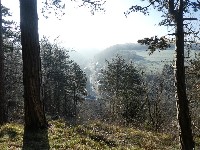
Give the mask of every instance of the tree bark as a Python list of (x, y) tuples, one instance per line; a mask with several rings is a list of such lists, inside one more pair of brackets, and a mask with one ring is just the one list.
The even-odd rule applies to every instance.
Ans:
[(180, 137), (181, 149), (184, 150), (190, 150), (194, 149), (195, 145), (193, 139), (192, 131), (191, 126), (191, 119), (189, 111), (189, 102), (187, 98), (186, 91), (185, 76), (184, 57), (184, 39), (183, 20), (183, 0), (180, 0), (180, 4), (179, 8), (178, 15), (176, 18), (177, 27), (176, 32), (176, 54), (177, 54), (175, 63), (176, 68), (175, 69), (175, 80), (177, 91), (176, 90), (177, 102), (177, 115), (179, 123)]
[(4, 68), (4, 55), (3, 46), (2, 31), (2, 9), (1, 0), (0, 1), (0, 123), (1, 125), (7, 122), (7, 102), (5, 98), (5, 86), (4, 79), (5, 81)]
[(43, 107), (43, 103), (41, 100), (40, 88), (41, 86), (41, 71), (40, 50), (39, 44), (38, 25), (37, 4), (37, 0), (20, 0), (20, 17), (21, 39), (22, 48), (23, 70), (23, 76), (24, 94), (24, 98), (25, 120), (25, 128), (29, 130), (35, 130), (48, 127), (47, 126), (47, 124), (45, 116)]

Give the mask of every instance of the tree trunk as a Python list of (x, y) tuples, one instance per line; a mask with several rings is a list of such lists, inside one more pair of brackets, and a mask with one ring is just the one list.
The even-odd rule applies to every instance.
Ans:
[(21, 38), (22, 49), (23, 67), (23, 75), (24, 93), (24, 97), (25, 119), (25, 128), (29, 130), (35, 130), (48, 127), (47, 126), (47, 124), (43, 108), (43, 104), (41, 100), (40, 90), (41, 84), (41, 71), (40, 50), (39, 44), (38, 25), (37, 4), (37, 0), (20, 0), (20, 16)]
[(0, 124), (3, 124), (7, 122), (7, 102), (5, 98), (5, 86), (4, 82), (5, 78), (4, 71), (4, 55), (3, 46), (2, 31), (2, 9), (1, 0), (0, 1)]
[(177, 54), (175, 63), (176, 68), (175, 69), (175, 80), (177, 91), (177, 115), (179, 123), (180, 135), (181, 150), (190, 150), (194, 149), (194, 144), (195, 146), (193, 139), (191, 125), (191, 120), (189, 110), (189, 102), (187, 98), (186, 91), (185, 77), (184, 58), (184, 39), (183, 20), (183, 0), (180, 0), (180, 3), (178, 15), (176, 18), (177, 25), (176, 36), (176, 52)]
[(73, 93), (74, 91), (73, 96), (73, 101), (74, 99), (73, 105), (73, 109), (74, 107), (73, 112), (73, 117), (75, 117), (76, 119), (77, 115), (77, 104), (76, 91), (76, 86), (74, 84), (74, 89)]

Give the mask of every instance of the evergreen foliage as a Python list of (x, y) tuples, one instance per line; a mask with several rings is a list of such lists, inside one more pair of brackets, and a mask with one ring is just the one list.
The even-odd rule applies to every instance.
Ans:
[(41, 42), (42, 69), (43, 81), (42, 88), (43, 86), (43, 98), (45, 105), (46, 112), (53, 116), (58, 115), (58, 116), (71, 117), (75, 117), (76, 115), (77, 107), (76, 109), (77, 103), (78, 102), (82, 100), (86, 94), (86, 90), (85, 89), (86, 85), (86, 81), (87, 81), (85, 73), (81, 70), (80, 66), (69, 58), (68, 51), (62, 47), (60, 47), (57, 43), (51, 44), (48, 40), (48, 39), (44, 37)]
[(109, 104), (111, 108), (111, 113), (115, 115), (116, 114), (119, 116), (123, 116), (129, 122), (130, 122), (134, 120), (140, 121), (145, 119), (140, 118), (144, 115), (144, 104), (143, 97), (144, 93), (142, 76), (139, 72), (135, 67), (132, 62), (128, 63), (126, 63), (124, 59), (120, 56), (116, 56), (111, 62), (107, 61), (107, 65), (105, 69), (102, 70), (102, 80), (100, 80), (101, 84), (99, 88), (102, 94), (103, 99), (105, 99)]

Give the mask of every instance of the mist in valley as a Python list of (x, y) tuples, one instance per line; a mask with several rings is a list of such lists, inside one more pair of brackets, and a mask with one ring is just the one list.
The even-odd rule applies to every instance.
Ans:
[[(23, 4), (24, 0), (20, 0), (20, 7), (16, 1), (8, 0), (3, 2), (7, 7), (2, 6), (2, 43), (0, 53), (0, 78), (0, 116), (0, 149), (16, 149), (21, 148), (25, 150), (30, 148), (37, 149), (138, 149), (179, 149), (179, 144), (184, 145), (181, 139), (186, 135), (191, 135), (186, 143), (194, 148), (194, 142), (198, 150), (200, 146), (200, 119), (199, 115), (200, 111), (199, 91), (200, 79), (200, 53), (198, 23), (189, 23), (197, 18), (190, 18), (190, 11), (199, 9), (199, 4), (188, 1), (188, 9), (185, 13), (188, 18), (182, 19), (185, 23), (180, 28), (176, 14), (176, 10), (166, 8), (174, 6), (179, 9), (178, 0), (176, 4), (165, 4), (160, 1), (150, 2), (136, 1), (142, 6), (134, 5), (129, 1), (111, 0), (106, 3), (102, 1), (88, 1), (84, 0), (76, 1), (69, 1), (67, 6), (63, 1), (54, 1), (38, 2), (38, 10), (34, 2), (34, 6), (35, 17), (31, 16), (24, 12), (29, 11)], [(25, 10), (19, 14), (22, 5)], [(184, 130), (180, 127), (186, 123)], [(29, 21), (23, 21), (23, 16)], [(181, 28), (185, 29), (178, 32)]]

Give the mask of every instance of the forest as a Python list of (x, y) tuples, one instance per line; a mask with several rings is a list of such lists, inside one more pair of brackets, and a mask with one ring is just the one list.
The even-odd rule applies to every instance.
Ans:
[[(39, 38), (37, 0), (20, 0), (20, 24), (7, 18), (12, 16), (9, 9), (1, 4), (0, 23), (0, 126), (0, 149), (5, 150), (44, 150), (53, 149), (64, 150), (68, 149), (81, 150), (102, 150), (106, 149), (127, 150), (133, 149), (144, 150), (172, 150), (176, 149), (187, 150), (200, 149), (200, 61), (199, 28), (196, 23), (199, 19), (200, 2), (187, 0), (149, 0), (141, 1), (140, 5), (133, 4), (128, 10), (124, 10), (124, 17), (128, 17), (130, 13), (141, 13), (148, 16), (152, 9), (162, 13), (162, 21), (157, 23), (161, 26), (168, 26), (173, 28), (168, 37), (162, 36), (145, 37), (142, 39), (138, 39), (138, 43), (129, 43), (113, 45), (96, 54), (89, 62), (79, 56), (75, 57), (76, 53), (59, 44), (59, 37), (52, 42), (47, 35)], [(65, 0), (47, 0), (42, 9), (45, 17), (48, 18), (48, 12), (52, 12), (59, 16), (65, 8)], [(104, 0), (80, 0), (81, 7), (87, 7), (93, 16), (100, 11), (105, 11)]]

